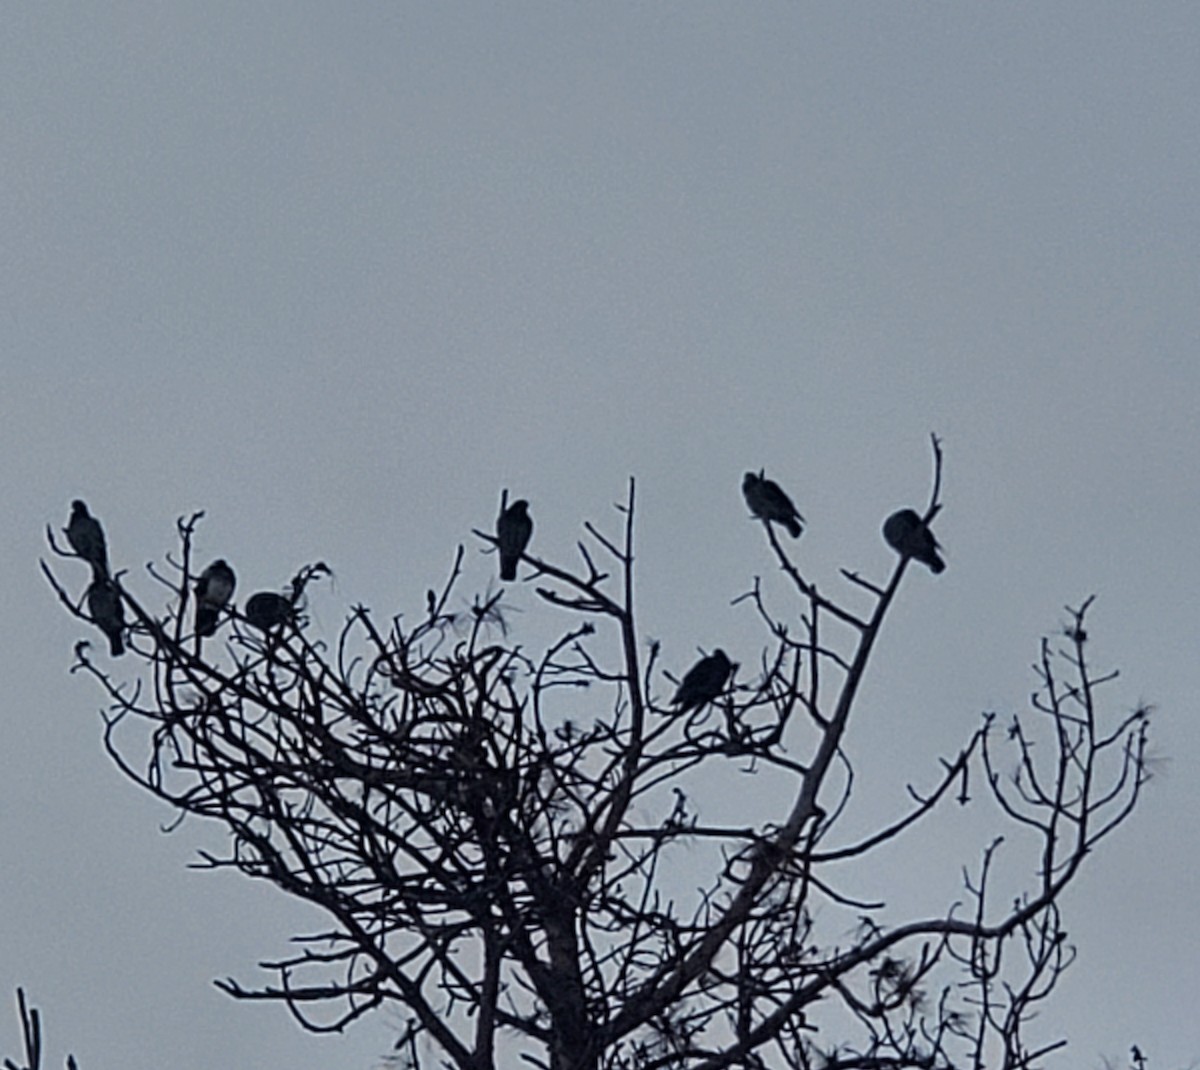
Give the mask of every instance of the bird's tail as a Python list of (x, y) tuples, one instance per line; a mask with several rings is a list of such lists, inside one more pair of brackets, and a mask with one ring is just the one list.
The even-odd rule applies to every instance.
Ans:
[(125, 651), (121, 630), (115, 630), (109, 633), (110, 647), (110, 653), (112, 657), (120, 657)]
[(931, 554), (928, 564), (933, 574), (940, 574), (946, 569), (945, 561), (934, 550)]
[(799, 538), (803, 529), (799, 519), (795, 517), (791, 517), (786, 522), (787, 529), (793, 538)]
[(515, 581), (517, 573), (518, 558), (514, 557), (502, 557), (500, 563), (500, 579), (503, 581)]
[(197, 607), (195, 621), (196, 635), (201, 638), (209, 637), (215, 633), (218, 616), (218, 609), (200, 603)]

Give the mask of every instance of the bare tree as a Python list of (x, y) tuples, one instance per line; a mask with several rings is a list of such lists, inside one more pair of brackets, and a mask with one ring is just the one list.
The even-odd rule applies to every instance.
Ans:
[[(6, 1057), (3, 1063), (4, 1070), (42, 1070), (42, 1059), (43, 1051), (40, 1014), (38, 1010), (27, 1003), (24, 990), (18, 987), (17, 994), (18, 1012), (22, 1029), (22, 1040), (25, 1051), (23, 1064), (19, 1064)], [(78, 1070), (78, 1065), (73, 1056), (69, 1055), (66, 1058), (66, 1070)]]
[[(130, 669), (120, 676), (79, 644), (76, 669), (93, 675), (109, 697), (103, 742), (121, 772), (183, 814), (211, 818), (229, 830), (228, 849), (197, 864), (262, 879), (322, 910), (327, 923), (287, 958), (262, 964), (274, 979), (254, 988), (228, 978), (216, 983), (238, 999), (281, 1001), (307, 1030), (335, 1031), (382, 1004), (402, 1010), (394, 1064), (480, 1070), (523, 1063), (552, 1070), (622, 1070), (754, 1068), (1035, 1067), (1064, 1040), (1033, 1036), (1029, 1023), (1074, 956), (1060, 916), (1062, 895), (1089, 854), (1131, 813), (1146, 777), (1147, 708), (1106, 716), (1098, 695), (1115, 674), (1089, 665), (1085, 621), (1091, 598), (1071, 612), (1065, 634), (1041, 642), (1032, 709), (1003, 726), (989, 714), (955, 754), (940, 760), (934, 783), (865, 837), (841, 833), (855, 770), (846, 735), (876, 641), (912, 558), (938, 561), (928, 527), (939, 512), (942, 454), (935, 437), (933, 486), (925, 511), (891, 528), (898, 563), (883, 584), (845, 570), (846, 592), (836, 600), (815, 588), (764, 517), (762, 531), (794, 602), (780, 615), (759, 579), (736, 603), (761, 624), (764, 644), (755, 664), (736, 671), (712, 702), (671, 708), (659, 644), (642, 642), (634, 604), (635, 485), (631, 479), (616, 536), (588, 523), (573, 567), (520, 552), (546, 613), (562, 620), (557, 639), (533, 656), (506, 635), (503, 593), (477, 597), (466, 613), (451, 609), (464, 550), (440, 592), (429, 591), (419, 619), (382, 619), (355, 605), (333, 645), (316, 638), (303, 613), (303, 589), (325, 566), (301, 570), (273, 627), (229, 607), (203, 646), (188, 623), (197, 515), (178, 521), (179, 553), (148, 573), (166, 593), (163, 610), (112, 574), (129, 622)], [(999, 831), (964, 868), (960, 892), (925, 915), (893, 918), (883, 899), (864, 903), (839, 886), (839, 867), (872, 861), (956, 802), (967, 804), (969, 777), (982, 781), (1008, 836), (1034, 845), (1031, 869), (1006, 873)], [(775, 778), (780, 811), (764, 822), (726, 797), (719, 822), (706, 813), (704, 785), (741, 770)], [(680, 857), (711, 863), (707, 887), (690, 897), (671, 872)], [(87, 612), (43, 564), (65, 605), (84, 621)]]

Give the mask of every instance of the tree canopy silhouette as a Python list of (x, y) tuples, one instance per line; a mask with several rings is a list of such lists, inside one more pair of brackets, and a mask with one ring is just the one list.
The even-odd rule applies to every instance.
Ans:
[[(161, 596), (138, 592), (125, 572), (110, 574), (127, 621), (126, 657), (118, 668), (78, 644), (75, 669), (92, 675), (107, 695), (103, 744), (121, 773), (184, 815), (213, 819), (229, 831), (226, 851), (201, 854), (201, 867), (235, 870), (321, 908), (325, 927), (297, 938), (297, 952), (265, 964), (267, 983), (216, 982), (238, 999), (280, 1001), (307, 1030), (335, 1031), (383, 1004), (402, 1011), (395, 1065), (483, 1070), (524, 1064), (549, 1070), (1032, 1067), (1064, 1041), (1032, 1031), (1029, 1022), (1072, 959), (1060, 902), (1086, 857), (1131, 813), (1146, 777), (1147, 709), (1107, 714), (1099, 698), (1114, 674), (1090, 666), (1085, 625), (1091, 598), (1072, 611), (1065, 633), (1041, 641), (1032, 706), (1006, 725), (989, 713), (952, 754), (937, 760), (935, 781), (864, 836), (842, 833), (855, 768), (849, 730), (874, 648), (913, 559), (932, 563), (943, 454), (935, 437), (933, 483), (926, 508), (906, 526), (890, 576), (881, 583), (849, 570), (839, 598), (820, 592), (776, 534), (796, 510), (750, 504), (793, 601), (780, 613), (759, 578), (735, 602), (762, 626), (754, 661), (734, 666), (714, 633), (708, 654), (685, 676), (665, 672), (662, 645), (642, 640), (634, 597), (636, 490), (631, 479), (616, 534), (586, 522), (573, 566), (530, 553), (524, 526), (475, 535), (504, 556), (506, 580), (521, 561), (559, 635), (534, 654), (507, 633), (504, 591), (477, 595), (466, 613), (451, 608), (465, 557), (461, 546), (448, 579), (413, 619), (354, 606), (332, 642), (316, 635), (304, 612), (305, 588), (327, 570), (322, 563), (299, 569), (285, 594), (204, 605), (205, 643), (192, 631), (197, 514), (177, 522), (179, 551), (147, 569)], [(885, 880), (868, 903), (841, 886), (846, 864), (868, 865), (946, 807), (992, 802), (998, 830), (964, 866), (960, 894), (917, 915), (896, 917), (887, 905)], [(740, 791), (713, 805), (705, 786), (756, 772), (770, 777), (778, 812), (762, 821)], [(1032, 845), (1033, 868), (1005, 871), (1004, 835)], [(679, 885), (676, 859), (709, 868), (701, 891)], [(83, 602), (42, 563), (65, 606), (87, 622)]]

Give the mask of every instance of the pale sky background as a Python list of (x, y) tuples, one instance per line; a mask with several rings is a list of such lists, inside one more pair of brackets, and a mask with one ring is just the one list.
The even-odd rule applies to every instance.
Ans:
[[(892, 563), (878, 526), (891, 509), (926, 500), (931, 429), (946, 440), (945, 575), (910, 570), (850, 734), (865, 788), (862, 818), (884, 820), (907, 780), (926, 783), (989, 709), (1009, 712), (1027, 699), (1039, 636), (1065, 620), (1061, 607), (1095, 592), (1092, 657), (1123, 672), (1106, 696), (1117, 714), (1143, 698), (1158, 703), (1154, 751), (1168, 760), (1132, 821), (1094, 857), (1067, 901), (1067, 929), (1082, 951), (1045, 1018), (1073, 1044), (1056, 1065), (1093, 1067), (1139, 1043), (1159, 1070), (1200, 1062), (1200, 818), (1197, 635), (1200, 420), (1200, 9), (1193, 3), (821, 4), (770, 2), (262, 4), (58, 3), (6, 5), (0, 28), (0, 527), (5, 741), (0, 761), (0, 1053), (18, 1054), (12, 990), (21, 983), (44, 1013), (51, 1067), (70, 1048), (86, 1070), (206, 1070), (210, 1067), (368, 1070), (389, 1047), (396, 1018), (384, 1012), (333, 1040), (303, 1035), (279, 1006), (238, 1004), (211, 987), (214, 976), (263, 981), (254, 963), (283, 955), (313, 916), (269, 887), (185, 869), (209, 831), (194, 823), (163, 837), (168, 812), (124, 781), (101, 753), (98, 688), (67, 670), (83, 628), (66, 616), (37, 571), (45, 523), (64, 524), (70, 498), (84, 496), (106, 526), (113, 562), (134, 572), (172, 547), (175, 517), (204, 507), (198, 554), (232, 561), (244, 593), (281, 584), (302, 562), (324, 558), (338, 574), (314, 599), (314, 629), (331, 637), (349, 603), (416, 612), (473, 526), (490, 525), (502, 485), (532, 499), (537, 552), (565, 559), (585, 517), (608, 523), (630, 473), (639, 477), (641, 625), (678, 672), (715, 643), (752, 662), (759, 635), (728, 602), (772, 566), (738, 492), (742, 470), (766, 465), (810, 519), (800, 557), (830, 593), (842, 565), (881, 579)], [(983, 822), (949, 854), (905, 857), (871, 892), (905, 898), (941, 865), (952, 878), (928, 909), (943, 907), (990, 834)], [(485, 585), (494, 565), (472, 549), (464, 595)], [(513, 597), (540, 615), (526, 587)]]

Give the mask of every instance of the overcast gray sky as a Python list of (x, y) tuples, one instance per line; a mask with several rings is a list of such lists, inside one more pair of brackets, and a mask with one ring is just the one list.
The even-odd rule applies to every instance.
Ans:
[[(1123, 671), (1107, 695), (1117, 713), (1143, 698), (1159, 703), (1155, 751), (1169, 759), (1134, 819), (1096, 858), (1068, 899), (1068, 927), (1082, 954), (1047, 1016), (1074, 1044), (1061, 1065), (1093, 1066), (1139, 1042), (1160, 1070), (1200, 1061), (1197, 595), (1200, 285), (1200, 11), (1194, 3), (645, 3), (49, 3), (6, 6), (0, 33), (0, 525), (5, 742), (0, 763), (0, 1051), (16, 1054), (16, 1020), (1, 1004), (20, 982), (44, 1010), (52, 1055), (74, 1049), (86, 1070), (370, 1067), (393, 1035), (384, 1014), (334, 1040), (302, 1035), (279, 1007), (234, 1004), (209, 982), (231, 974), (248, 983), (313, 917), (269, 888), (184, 869), (208, 833), (195, 823), (161, 836), (168, 813), (124, 782), (101, 754), (96, 687), (66, 672), (80, 631), (36, 573), (45, 523), (64, 524), (70, 498), (83, 495), (105, 523), (114, 562), (135, 571), (170, 548), (176, 516), (203, 507), (200, 555), (229, 557), (247, 590), (280, 585), (301, 562), (324, 558), (338, 575), (314, 600), (315, 629), (332, 636), (348, 603), (416, 611), (472, 527), (490, 523), (502, 485), (532, 499), (538, 552), (565, 558), (585, 518), (607, 521), (630, 473), (639, 477), (642, 624), (678, 670), (718, 641), (749, 660), (757, 637), (728, 602), (771, 564), (737, 490), (743, 469), (766, 465), (809, 518), (802, 560), (830, 592), (843, 565), (881, 578), (891, 563), (878, 524), (896, 506), (925, 501), (931, 429), (946, 440), (945, 575), (910, 572), (851, 735), (884, 805), (966, 739), (983, 709), (1012, 710), (1027, 699), (1038, 636), (1063, 622), (1062, 606), (1096, 592), (1093, 657)], [(464, 592), (486, 585), (493, 563), (472, 553)], [(927, 858), (887, 879), (920, 882)]]

